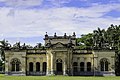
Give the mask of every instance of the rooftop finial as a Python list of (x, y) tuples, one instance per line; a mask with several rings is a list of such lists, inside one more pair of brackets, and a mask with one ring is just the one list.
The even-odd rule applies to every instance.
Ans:
[(49, 37), (48, 36), (47, 32), (46, 31), (45, 38)]
[(55, 31), (54, 37), (58, 37), (57, 36)]
[(76, 35), (74, 31), (73, 34), (74, 38)]
[(64, 35), (65, 39), (67, 35), (66, 34), (65, 32)]

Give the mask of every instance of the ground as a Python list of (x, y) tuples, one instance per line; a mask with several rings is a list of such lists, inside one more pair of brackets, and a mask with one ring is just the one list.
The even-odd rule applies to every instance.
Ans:
[(105, 77), (100, 77), (88, 76), (90, 77), (86, 76), (88, 77), (84, 76), (6, 76), (2, 74), (0, 74), (0, 80), (88, 80), (86, 79), (93, 80), (120, 80), (120, 77), (109, 76)]

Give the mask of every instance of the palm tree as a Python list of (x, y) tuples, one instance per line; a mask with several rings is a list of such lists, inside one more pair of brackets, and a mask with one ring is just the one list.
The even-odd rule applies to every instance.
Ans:
[(0, 54), (3, 61), (5, 60), (5, 55), (4, 51), (5, 49), (9, 49), (11, 46), (12, 45), (7, 42), (9, 41), (3, 40), (1, 41), (0, 42)]
[(94, 30), (93, 33), (93, 38), (94, 46), (98, 48), (102, 48), (104, 43), (105, 43), (106, 35), (105, 34), (105, 30), (103, 28), (102, 31), (99, 27), (98, 30)]

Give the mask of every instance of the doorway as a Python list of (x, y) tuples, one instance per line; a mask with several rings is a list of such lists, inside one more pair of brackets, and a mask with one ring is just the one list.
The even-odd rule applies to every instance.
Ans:
[(57, 75), (62, 75), (63, 74), (62, 61), (61, 59), (57, 59), (56, 62), (56, 71)]

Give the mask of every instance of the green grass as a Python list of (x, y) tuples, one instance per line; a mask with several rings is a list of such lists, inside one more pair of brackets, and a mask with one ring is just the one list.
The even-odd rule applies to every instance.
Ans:
[(109, 76), (105, 77), (93, 77), (95, 76), (91, 77), (93, 76), (90, 77), (86, 76), (88, 77), (84, 76), (6, 76), (2, 74), (0, 74), (0, 80), (120, 80), (120, 77)]

